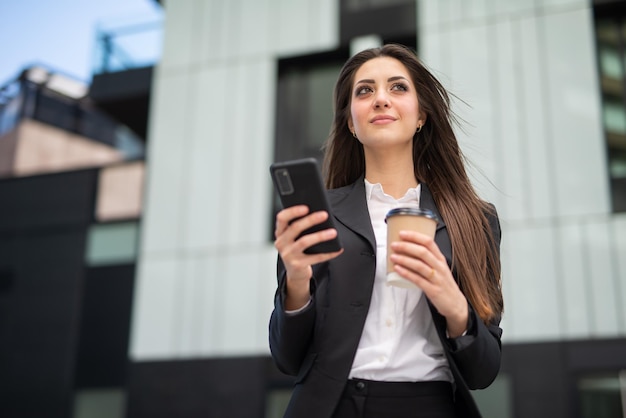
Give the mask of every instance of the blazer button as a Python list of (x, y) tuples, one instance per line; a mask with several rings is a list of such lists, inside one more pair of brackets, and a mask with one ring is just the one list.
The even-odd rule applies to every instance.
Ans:
[(361, 381), (358, 381), (356, 385), (356, 389), (359, 391), (363, 391), (365, 388), (365, 383)]

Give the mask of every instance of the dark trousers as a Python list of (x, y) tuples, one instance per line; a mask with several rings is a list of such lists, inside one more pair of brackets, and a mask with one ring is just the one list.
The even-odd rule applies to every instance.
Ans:
[(449, 382), (381, 382), (358, 379), (353, 379), (348, 382), (332, 418), (456, 418), (453, 399), (452, 386)]

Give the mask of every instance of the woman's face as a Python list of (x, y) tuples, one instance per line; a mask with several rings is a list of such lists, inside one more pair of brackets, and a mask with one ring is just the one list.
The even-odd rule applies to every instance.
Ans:
[(412, 145), (412, 139), (418, 127), (424, 124), (425, 119), (420, 110), (416, 90), (409, 73), (405, 66), (397, 59), (389, 57), (378, 57), (365, 62), (355, 73), (351, 94), (350, 117), (348, 121), (348, 126), (365, 148), (392, 147), (396, 145), (403, 146)]

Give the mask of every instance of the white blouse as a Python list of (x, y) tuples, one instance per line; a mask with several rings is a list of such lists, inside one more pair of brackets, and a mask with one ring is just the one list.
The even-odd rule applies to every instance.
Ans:
[(421, 185), (409, 190), (402, 198), (397, 200), (384, 192), (380, 184), (372, 184), (365, 180), (366, 194), (368, 207), (377, 245), (376, 256), (377, 261), (374, 287), (368, 314), (349, 377), (381, 381), (454, 381), (440, 340), (433, 322), (426, 298), (421, 290), (399, 288), (386, 285), (386, 245), (387, 234), (385, 215), (390, 209), (401, 206), (410, 206), (419, 207)]

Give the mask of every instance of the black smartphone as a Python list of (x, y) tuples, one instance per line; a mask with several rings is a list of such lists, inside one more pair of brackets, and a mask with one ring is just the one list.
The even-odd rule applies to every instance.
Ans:
[[(317, 161), (313, 158), (300, 159), (274, 163), (269, 167), (273, 183), (284, 208), (302, 204), (309, 207), (309, 213), (320, 211), (327, 211), (329, 216), (325, 222), (314, 226), (304, 231), (300, 236), (310, 233), (330, 228), (335, 228), (332, 216)], [(342, 249), (338, 236), (333, 239), (319, 243), (307, 248), (304, 252), (308, 254), (334, 252)]]

